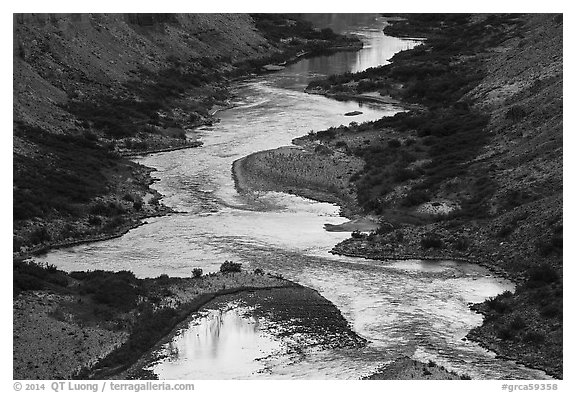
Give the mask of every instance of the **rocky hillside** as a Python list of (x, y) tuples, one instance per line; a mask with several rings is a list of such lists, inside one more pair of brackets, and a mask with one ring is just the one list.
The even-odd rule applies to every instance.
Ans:
[(109, 89), (121, 89), (117, 84), (134, 79), (134, 74), (143, 69), (154, 73), (167, 68), (175, 61), (196, 62), (206, 59), (236, 61), (268, 55), (272, 46), (255, 30), (253, 21), (248, 15), (234, 14), (223, 15), (209, 14), (20, 14), (14, 16), (14, 119), (49, 130), (57, 131), (75, 126), (74, 118), (61, 106), (73, 99), (93, 94), (100, 94)]
[[(194, 146), (194, 141), (187, 141), (184, 132), (188, 128), (209, 120), (208, 109), (224, 96), (221, 76), (217, 71), (232, 67), (232, 63), (265, 56), (276, 51), (255, 28), (252, 18), (246, 15), (188, 14), (15, 14), (14, 19), (14, 186), (15, 252), (50, 243), (97, 237), (113, 232), (120, 232), (132, 226), (142, 217), (161, 213), (165, 210), (157, 203), (158, 196), (147, 188), (150, 181), (148, 170), (121, 158), (120, 153), (129, 151)], [(210, 80), (193, 79), (211, 67)], [(195, 90), (194, 99), (181, 98), (185, 90)]]
[(359, 41), (335, 34), (330, 30), (315, 30), (310, 24), (287, 15), (207, 14), (15, 14), (13, 40), (14, 90), (14, 250), (18, 255), (80, 240), (98, 239), (120, 233), (137, 224), (141, 218), (167, 212), (158, 202), (159, 196), (147, 187), (151, 181), (148, 170), (123, 158), (128, 154), (200, 146), (190, 132), (196, 126), (213, 122), (213, 108), (227, 105), (227, 84), (232, 78), (259, 71), (269, 62), (289, 61), (297, 54), (340, 48), (358, 49)]
[(368, 212), (379, 214), (381, 221), (379, 230), (369, 235), (358, 234), (334, 248), (336, 253), (374, 258), (448, 258), (475, 261), (503, 274), (518, 284), (517, 292), (504, 294), (476, 308), (487, 315), (484, 325), (469, 335), (500, 354), (543, 369), (555, 376), (562, 377), (562, 335), (563, 187), (562, 183), (563, 73), (563, 15), (544, 14), (528, 15), (471, 15), (409, 14), (386, 30), (389, 34), (427, 36), (426, 43), (410, 51), (402, 52), (393, 58), (392, 64), (355, 74), (344, 74), (311, 83), (307, 90), (313, 93), (361, 98), (370, 93), (393, 97), (414, 105), (412, 111), (373, 122), (319, 132), (309, 138), (332, 149), (343, 145), (366, 162), (364, 169), (351, 177), (350, 181), (356, 184), (359, 204)]

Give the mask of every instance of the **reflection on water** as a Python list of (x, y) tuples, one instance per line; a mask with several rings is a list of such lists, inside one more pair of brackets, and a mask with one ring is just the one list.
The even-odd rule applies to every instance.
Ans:
[(208, 310), (205, 315), (192, 321), (183, 329), (168, 343), (164, 345), (158, 354), (163, 359), (150, 367), (161, 379), (229, 379), (242, 378), (262, 371), (263, 365), (256, 359), (265, 358), (280, 350), (281, 346), (279, 342), (260, 329), (260, 321), (253, 316), (245, 315), (249, 310), (239, 307), (226, 310)]
[(348, 34), (352, 33), (362, 40), (364, 44), (363, 50), (357, 51), (341, 52), (328, 56), (320, 56), (302, 60), (295, 64), (291, 65), (285, 70), (277, 74), (285, 77), (280, 80), (279, 86), (287, 88), (300, 90), (306, 87), (311, 78), (319, 78), (334, 74), (339, 74), (347, 72), (360, 72), (372, 67), (388, 64), (393, 55), (403, 50), (408, 50), (422, 42), (417, 39), (403, 39), (384, 35), (382, 30), (386, 23), (384, 18), (374, 14), (351, 14), (344, 16), (336, 14), (306, 14), (306, 19), (321, 27), (330, 27), (336, 32)]

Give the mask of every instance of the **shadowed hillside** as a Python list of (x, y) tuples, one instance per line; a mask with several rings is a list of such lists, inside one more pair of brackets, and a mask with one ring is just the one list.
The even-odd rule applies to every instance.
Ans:
[(412, 50), (396, 54), (391, 64), (354, 74), (337, 75), (310, 83), (307, 91), (339, 98), (362, 99), (368, 95), (389, 96), (411, 104), (411, 111), (373, 122), (330, 129), (300, 139), (334, 149), (345, 145), (350, 154), (365, 160), (364, 168), (348, 180), (356, 186), (358, 204), (368, 213), (377, 213), (381, 219), (380, 229), (369, 235), (357, 235), (335, 246), (334, 253), (379, 259), (396, 258), (454, 258), (475, 261), (503, 274), (518, 284), (517, 292), (503, 294), (475, 308), (486, 315), (485, 324), (471, 332), (469, 336), (502, 355), (545, 370), (555, 376), (562, 377), (562, 334), (563, 186), (562, 182), (563, 78), (563, 15), (545, 14), (526, 15), (512, 14), (476, 15), (409, 14), (385, 29), (388, 34), (427, 37), (426, 42)]
[(167, 209), (158, 202), (161, 196), (147, 187), (151, 184), (150, 169), (135, 164), (123, 157), (132, 154), (201, 146), (192, 132), (196, 126), (212, 123), (214, 110), (229, 105), (227, 86), (231, 79), (253, 72), (263, 72), (263, 66), (273, 62), (293, 61), (297, 53), (315, 53), (338, 49), (360, 49), (359, 41), (324, 30), (313, 29), (311, 24), (288, 15), (256, 14), (252, 16), (245, 14), (15, 14), (13, 44), (14, 84), (14, 252), (25, 254), (81, 240), (94, 240), (120, 234), (139, 223), (142, 218), (166, 213)]

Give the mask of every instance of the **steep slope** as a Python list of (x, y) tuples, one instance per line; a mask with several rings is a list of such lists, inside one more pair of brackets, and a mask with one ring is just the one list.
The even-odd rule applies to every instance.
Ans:
[[(118, 153), (129, 151), (195, 146), (195, 141), (187, 141), (184, 133), (187, 128), (210, 120), (208, 109), (224, 97), (221, 72), (233, 68), (231, 63), (267, 56), (278, 51), (255, 29), (253, 19), (247, 15), (188, 14), (15, 14), (14, 20), (14, 187), (15, 251), (78, 239), (92, 239), (123, 231), (136, 224), (141, 217), (163, 213), (165, 209), (157, 203), (158, 196), (148, 189), (149, 170), (122, 159)], [(210, 80), (189, 80), (185, 76), (189, 70), (198, 76), (210, 68)], [(194, 98), (187, 100), (181, 98), (185, 90), (194, 90)]]
[(252, 20), (248, 15), (236, 14), (219, 15), (214, 14), (18, 14), (14, 16), (14, 77), (15, 119), (50, 130), (63, 129), (74, 125), (73, 120), (65, 117), (65, 112), (58, 105), (66, 102), (69, 97), (99, 93), (106, 89), (118, 89), (117, 84), (134, 78), (133, 73), (142, 68), (155, 72), (167, 68), (174, 57), (190, 63), (204, 59), (222, 59), (226, 57), (229, 62), (268, 55), (272, 46), (256, 31)]
[(359, 41), (335, 34), (330, 29), (321, 31), (289, 15), (203, 14), (15, 14), (14, 19), (14, 192), (14, 250), (16, 254), (25, 254), (76, 241), (98, 239), (119, 234), (139, 223), (141, 218), (164, 213), (168, 210), (158, 203), (159, 196), (147, 187), (151, 181), (148, 170), (122, 157), (135, 153), (194, 147), (201, 145), (190, 132), (195, 126), (212, 123), (213, 106), (227, 106), (227, 83), (233, 78), (252, 72), (260, 72), (267, 62), (290, 61), (299, 51), (311, 53), (335, 48), (358, 49)]
[(381, 259), (394, 258), (448, 258), (474, 261), (501, 273), (518, 284), (515, 294), (506, 293), (474, 308), (486, 315), (485, 324), (468, 335), (502, 355), (545, 370), (556, 377), (562, 377), (562, 266), (563, 258), (562, 111), (563, 15), (544, 14), (528, 15), (472, 15), (410, 14), (386, 30), (394, 34), (427, 36), (425, 45), (396, 55), (391, 65), (358, 73), (335, 76), (311, 83), (307, 90), (319, 94), (358, 96), (373, 92), (394, 97), (418, 106), (410, 112), (368, 123), (324, 131), (304, 138), (333, 149), (345, 144), (353, 154), (366, 160), (365, 168), (350, 179), (357, 186), (358, 202), (366, 211), (379, 214), (381, 221), (380, 229), (369, 235), (358, 234), (334, 247), (335, 253)]

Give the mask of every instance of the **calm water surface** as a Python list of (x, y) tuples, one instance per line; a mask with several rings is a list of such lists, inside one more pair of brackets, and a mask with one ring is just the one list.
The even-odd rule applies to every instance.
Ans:
[[(206, 310), (203, 315), (190, 320), (189, 326), (179, 331), (161, 351), (164, 358), (149, 367), (163, 379), (295, 378), (358, 378), (402, 353), (423, 360), (432, 359), (450, 369), (478, 378), (543, 378), (545, 374), (499, 359), (476, 344), (461, 340), (471, 328), (480, 325), (482, 318), (469, 310), (468, 304), (513, 288), (512, 284), (477, 266), (451, 262), (398, 261), (385, 263), (330, 255), (327, 251), (350, 234), (323, 231), (324, 223), (338, 224), (346, 221), (338, 215), (339, 207), (280, 193), (261, 193), (240, 196), (235, 190), (231, 170), (232, 161), (254, 152), (290, 144), (295, 137), (352, 121), (361, 122), (396, 113), (400, 108), (335, 101), (301, 92), (309, 81), (317, 77), (348, 71), (357, 71), (385, 63), (395, 52), (413, 47), (418, 41), (385, 37), (381, 31), (385, 21), (373, 15), (358, 15), (354, 17), (320, 16), (324, 23), (339, 31), (356, 33), (366, 44), (363, 50), (304, 60), (279, 72), (243, 81), (233, 88), (235, 108), (219, 112), (220, 123), (197, 130), (205, 146), (200, 148), (156, 154), (139, 159), (140, 163), (157, 169), (155, 188), (164, 195), (163, 202), (182, 213), (148, 220), (148, 224), (133, 230), (121, 238), (51, 252), (42, 259), (66, 270), (104, 269), (133, 271), (138, 277), (154, 277), (164, 273), (175, 276), (189, 276), (193, 267), (200, 267), (206, 272), (216, 271), (225, 259), (242, 262), (247, 269), (261, 268), (314, 288), (337, 306), (356, 332), (371, 342), (365, 349), (310, 351), (295, 360), (283, 351), (283, 344), (266, 332), (266, 321), (258, 321), (240, 306)], [(363, 111), (362, 115), (351, 118), (343, 115), (354, 110)]]

